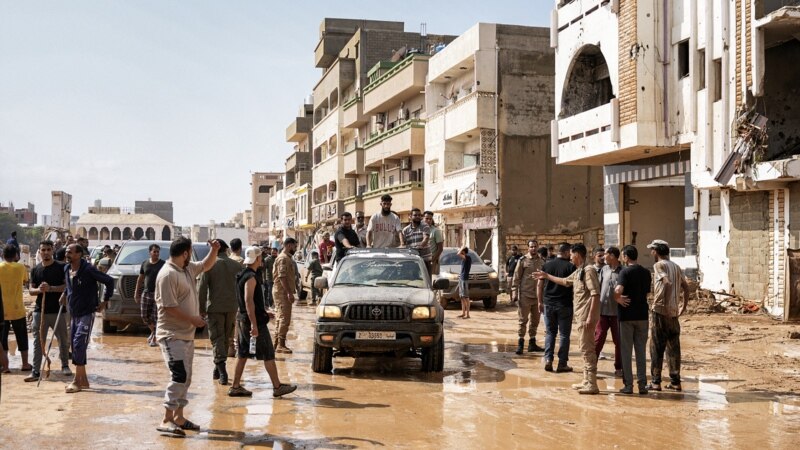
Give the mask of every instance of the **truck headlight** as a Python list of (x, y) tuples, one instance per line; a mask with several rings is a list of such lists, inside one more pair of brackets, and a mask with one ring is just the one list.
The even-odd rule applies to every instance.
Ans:
[(321, 318), (341, 318), (342, 314), (341, 313), (341, 308), (337, 306), (329, 306), (319, 305), (317, 308), (317, 316)]
[(490, 272), (488, 276), (491, 279), (497, 279), (498, 277), (498, 273), (496, 272)]
[(412, 311), (412, 319), (430, 319), (436, 317), (436, 311), (435, 307), (421, 306), (417, 306)]

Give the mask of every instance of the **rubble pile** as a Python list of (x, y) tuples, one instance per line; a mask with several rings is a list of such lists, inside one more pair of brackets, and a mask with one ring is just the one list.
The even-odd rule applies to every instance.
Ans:
[(724, 291), (713, 291), (705, 289), (696, 289), (690, 297), (688, 311), (697, 314), (722, 313), (745, 314), (752, 314), (761, 311), (761, 305), (736, 294), (731, 294)]

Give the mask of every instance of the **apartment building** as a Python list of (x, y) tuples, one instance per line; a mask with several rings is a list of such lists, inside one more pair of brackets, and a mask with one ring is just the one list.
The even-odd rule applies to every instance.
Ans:
[(421, 186), (424, 148), (424, 125), (421, 121), (424, 105), (424, 80), (429, 52), (438, 45), (449, 42), (453, 37), (429, 35), (425, 32), (405, 32), (403, 22), (394, 22), (342, 19), (323, 19), (320, 28), (320, 39), (315, 52), (316, 65), (324, 71), (313, 92), (312, 164), (312, 223), (331, 227), (342, 212), (362, 210), (369, 215), (379, 210), (379, 196), (389, 192), (394, 198), (394, 208), (405, 221), (412, 205), (422, 205), (423, 191)]
[(554, 109), (554, 53), (549, 44), (549, 30), (544, 28), (478, 23), (429, 59), (425, 99), (424, 206), (436, 213), (436, 219), (445, 232), (445, 246), (469, 245), (500, 270), (510, 244), (526, 244), (528, 239), (536, 237), (542, 243), (583, 240), (590, 247), (603, 241), (601, 170), (597, 168), (557, 166), (550, 156), (550, 122)]
[(253, 227), (267, 227), (270, 220), (270, 188), (283, 178), (283, 174), (275, 172), (255, 172), (251, 174), (251, 206)]
[(300, 242), (304, 242), (314, 229), (315, 225), (311, 218), (312, 166), (311, 150), (313, 114), (313, 100), (310, 96), (301, 107), (297, 117), (288, 126), (286, 132), (286, 141), (294, 144), (293, 153), (286, 159), (285, 168), (285, 183), (284, 192), (286, 231), (287, 235), (296, 239)]
[(282, 240), (287, 236), (287, 222), (285, 214), (286, 208), (285, 197), (284, 182), (279, 180), (270, 188), (269, 197), (270, 204), (269, 229), (270, 234), (273, 239)]
[(760, 303), (774, 316), (800, 317), (797, 283), (800, 273), (793, 251), (800, 243), (800, 229), (792, 225), (800, 219), (800, 162), (800, 111), (794, 103), (798, 89), (800, 65), (784, 63), (800, 57), (800, 10), (798, 1), (722, 0), (712, 2), (647, 0), (564, 0), (555, 2), (551, 27), (551, 43), (556, 49), (556, 116), (553, 122), (553, 155), (559, 164), (604, 166), (605, 239), (608, 244), (636, 244), (641, 252), (652, 238), (666, 239), (672, 246), (673, 258), (706, 289), (735, 292)]

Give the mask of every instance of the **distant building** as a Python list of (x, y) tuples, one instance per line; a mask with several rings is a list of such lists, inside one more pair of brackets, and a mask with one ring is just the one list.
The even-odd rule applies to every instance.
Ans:
[(283, 173), (254, 172), (251, 176), (251, 201), (253, 226), (258, 227), (263, 225), (268, 227), (270, 215), (270, 188), (274, 186), (283, 177)]
[(7, 207), (0, 205), (0, 212), (14, 217), (17, 223), (22, 225), (35, 226), (37, 223), (37, 215), (35, 211), (35, 207), (32, 203), (28, 203), (26, 208), (15, 209), (13, 203), (11, 201)]
[(48, 224), (44, 225), (62, 228), (69, 228), (71, 222), (72, 202), (72, 195), (62, 191), (51, 191), (51, 217)]
[(148, 239), (171, 240), (174, 236), (174, 225), (158, 216), (151, 214), (82, 214), (75, 225), (75, 234), (87, 237), (92, 245), (115, 244), (130, 240)]
[(169, 222), (174, 222), (173, 215), (173, 205), (172, 201), (151, 201), (153, 200), (141, 201), (136, 200), (134, 206), (135, 214), (142, 214), (147, 213), (154, 214)]

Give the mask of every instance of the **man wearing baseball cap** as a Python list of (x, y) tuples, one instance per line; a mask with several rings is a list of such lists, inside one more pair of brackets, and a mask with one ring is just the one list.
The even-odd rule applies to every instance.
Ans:
[[(681, 366), (680, 327), (678, 317), (686, 308), (689, 296), (689, 288), (684, 276), (680, 267), (669, 259), (670, 250), (667, 241), (656, 239), (647, 246), (654, 259), (654, 298), (650, 311), (650, 332), (651, 382), (647, 390), (656, 391), (661, 391), (661, 376), (664, 356), (666, 352), (670, 381), (666, 389), (674, 391), (681, 391), (680, 364)], [(679, 307), (681, 289), (684, 294), (683, 304)]]

